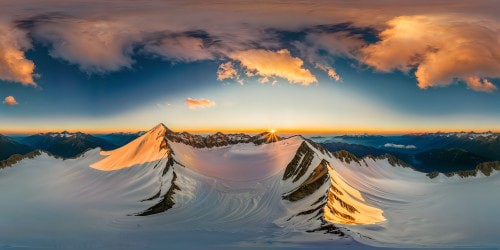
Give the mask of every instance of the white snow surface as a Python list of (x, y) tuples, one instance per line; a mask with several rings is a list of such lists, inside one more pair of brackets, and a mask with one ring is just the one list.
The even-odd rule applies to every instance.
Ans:
[[(449, 178), (441, 175), (433, 179), (411, 169), (391, 166), (387, 160), (366, 159), (359, 164), (355, 162), (348, 164), (315, 150), (315, 156), (306, 174), (298, 182), (282, 181), (283, 172), (304, 139), (296, 137), (265, 145), (242, 144), (208, 149), (197, 149), (181, 144), (169, 142), (176, 163), (162, 176), (168, 157), (149, 152), (146, 146), (158, 145), (148, 140), (161, 135), (150, 132), (119, 150), (104, 153), (94, 150), (88, 151), (81, 158), (66, 160), (56, 159), (44, 154), (33, 159), (26, 159), (9, 168), (0, 170), (0, 247), (28, 248), (101, 248), (111, 249), (120, 248), (143, 249), (151, 248), (186, 249), (225, 249), (244, 248), (317, 249), (344, 248), (363, 249), (373, 247), (449, 247), (464, 246), (476, 249), (486, 247), (500, 247), (498, 235), (500, 231), (500, 174), (496, 171), (489, 177), (481, 176), (463, 179), (457, 176)], [(305, 180), (322, 159), (328, 160), (336, 178), (356, 201), (370, 207), (368, 210), (382, 211), (383, 221), (367, 225), (338, 225), (352, 238), (344, 238), (331, 234), (304, 232), (319, 226), (319, 221), (296, 215), (326, 193), (331, 185), (327, 182), (311, 195), (297, 202), (284, 201), (281, 196), (297, 187)], [(174, 171), (177, 177), (175, 183), (180, 189), (175, 192), (175, 206), (166, 212), (149, 216), (133, 216), (159, 202), (160, 198), (142, 202), (159, 191), (164, 195), (173, 181)], [(97, 168), (95, 164), (107, 159), (113, 159)], [(108, 163), (113, 167), (104, 168)]]
[(500, 240), (498, 232), (500, 232), (500, 172), (494, 172), (488, 177), (479, 172), (477, 177), (462, 178), (458, 176), (447, 177), (441, 173), (436, 179), (430, 179), (424, 174), (407, 168), (393, 167), (385, 160), (379, 160), (365, 159), (366, 165), (354, 163), (348, 164), (337, 162), (333, 163), (335, 171), (352, 187), (364, 194), (368, 203), (383, 210), (385, 221), (374, 225), (344, 226), (347, 228), (366, 237), (357, 238), (362, 242), (371, 245), (397, 247), (468, 247), (476, 249), (485, 248), (500, 248)]
[(261, 180), (275, 175), (279, 172), (284, 169), (294, 156), (303, 139), (299, 137), (292, 137), (292, 138), (274, 143), (256, 145), (253, 143), (242, 143), (223, 147), (205, 148), (195, 148), (181, 143), (169, 142), (170, 146), (175, 153), (174, 158), (186, 167), (191, 168), (207, 176), (225, 180), (240, 181)]

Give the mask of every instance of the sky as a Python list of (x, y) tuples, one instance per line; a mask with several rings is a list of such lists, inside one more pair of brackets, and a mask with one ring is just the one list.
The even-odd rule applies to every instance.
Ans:
[(254, 132), (273, 129), (285, 133), (323, 134), (336, 133), (374, 133), (393, 134), (434, 131), (500, 131), (500, 26), (498, 1), (429, 0), (413, 1), (384, 0), (380, 1), (182, 1), (141, 0), (137, 1), (98, 0), (1, 0), (0, 8), (0, 133), (11, 134), (68, 130), (98, 133), (146, 130), (161, 122), (173, 130), (196, 132)]

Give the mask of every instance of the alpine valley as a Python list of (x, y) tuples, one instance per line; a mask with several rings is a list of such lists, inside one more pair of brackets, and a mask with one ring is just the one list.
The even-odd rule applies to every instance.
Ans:
[[(26, 146), (9, 139), (8, 143), (19, 148), (19, 154), (0, 163), (0, 241), (6, 248), (53, 248), (104, 249), (119, 248), (142, 249), (150, 248), (179, 249), (233, 249), (237, 247), (249, 249), (327, 249), (348, 247), (355, 249), (382, 247), (417, 248), (421, 247), (446, 248), (465, 246), (475, 249), (500, 247), (498, 239), (500, 228), (500, 200), (497, 195), (500, 188), (500, 163), (489, 161), (467, 171), (429, 174), (417, 171), (405, 162), (387, 153), (359, 157), (344, 150), (325, 150), (331, 141), (320, 144), (320, 138), (307, 139), (301, 136), (282, 137), (271, 131), (255, 135), (218, 133), (204, 136), (172, 131), (161, 123), (147, 132), (121, 138), (118, 134), (111, 136), (116, 143), (128, 143), (118, 148), (101, 137), (63, 134), (44, 135), (43, 140), (76, 140), (95, 144), (92, 148), (72, 158), (60, 158), (45, 148), (28, 153)], [(33, 147), (40, 138), (28, 137), (23, 141)], [(452, 154), (456, 152), (440, 152), (433, 153)]]

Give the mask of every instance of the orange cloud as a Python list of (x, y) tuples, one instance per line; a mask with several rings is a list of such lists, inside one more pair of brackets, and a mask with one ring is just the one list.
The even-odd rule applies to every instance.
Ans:
[(221, 81), (227, 79), (238, 79), (239, 77), (237, 70), (234, 67), (233, 63), (231, 62), (227, 62), (220, 65), (217, 71), (217, 79)]
[(238, 51), (228, 54), (230, 58), (237, 61), (252, 75), (257, 75), (263, 77), (280, 77), (285, 79), (292, 83), (299, 84), (307, 86), (317, 81), (316, 77), (307, 69), (303, 67), (304, 63), (300, 58), (293, 57), (288, 50), (284, 49), (276, 51), (257, 49), (252, 49), (250, 50)]
[(24, 32), (17, 29), (11, 28), (8, 25), (0, 23), (0, 79), (2, 80), (20, 83), (24, 85), (29, 85), (36, 86), (34, 79), (34, 70), (35, 66), (33, 62), (27, 59), (24, 54), (24, 51), (30, 47), (30, 43)]
[(10, 106), (13, 106), (18, 104), (14, 97), (12, 96), (8, 96), (4, 99), (3, 103)]
[(201, 99), (197, 99), (187, 98), (185, 101), (185, 103), (189, 109), (193, 110), (199, 108), (206, 108), (211, 107), (216, 105), (216, 103), (210, 100), (202, 98)]
[(455, 79), (461, 80), (470, 88), (477, 91), (490, 92), (497, 88), (485, 78), (500, 78), (500, 47), (498, 35), (498, 25), (494, 22), (470, 18), (451, 16), (401, 16), (387, 22), (388, 28), (380, 33), (381, 41), (366, 47), (361, 50), (363, 62), (381, 71), (390, 71), (396, 69), (406, 72), (416, 67), (415, 75), (418, 81), (418, 86), (423, 89), (448, 85), (454, 83)]

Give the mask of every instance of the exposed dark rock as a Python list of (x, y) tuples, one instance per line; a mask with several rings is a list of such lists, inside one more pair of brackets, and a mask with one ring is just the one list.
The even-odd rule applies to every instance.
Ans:
[(340, 206), (344, 208), (351, 213), (354, 213), (359, 211), (353, 206), (345, 202), (335, 194), (331, 192), (328, 195), (330, 201), (332, 198), (340, 204)]
[(314, 158), (314, 151), (308, 146), (306, 142), (302, 142), (297, 151), (293, 159), (287, 166), (282, 180), (286, 180), (294, 176), (293, 182), (295, 182), (301, 178), (304, 175), (311, 163)]
[(146, 216), (161, 213), (166, 211), (172, 208), (175, 204), (174, 198), (173, 197), (176, 191), (181, 189), (175, 183), (177, 176), (175, 172), (173, 172), (173, 175), (170, 188), (169, 189), (165, 195), (163, 195), (162, 199), (160, 202), (141, 213), (137, 214), (137, 216)]
[(492, 162), (487, 162), (481, 163), (476, 166), (476, 169), (480, 170), (484, 175), (489, 176), (490, 176), (494, 169), (495, 170), (500, 171), (500, 161), (494, 161)]
[(334, 225), (330, 223), (325, 223), (319, 227), (311, 230), (307, 230), (306, 232), (311, 233), (313, 232), (324, 231), (325, 234), (333, 234), (338, 235), (341, 237), (347, 236), (341, 230)]
[(375, 157), (370, 155), (365, 157), (365, 158), (369, 158), (375, 160), (382, 160), (387, 159), (390, 165), (394, 167), (400, 167), (407, 168), (411, 168), (413, 167), (409, 164), (390, 154), (386, 154), (379, 156)]
[(304, 215), (308, 215), (318, 211), (324, 208), (324, 207), (326, 203), (325, 201), (324, 203), (320, 204), (320, 205), (313, 208), (309, 210), (303, 211), (297, 214), (297, 216)]
[(437, 177), (439, 174), (439, 172), (435, 172), (437, 171), (429, 173), (428, 172), (427, 176), (432, 179)]
[(42, 151), (38, 150), (36, 150), (29, 153), (23, 155), (17, 154), (11, 156), (7, 159), (2, 161), (0, 161), (0, 169), (1, 169), (13, 166), (15, 164), (23, 160), (28, 158), (31, 159), (42, 154)]
[(241, 133), (237, 134), (226, 134), (219, 132), (212, 135), (204, 136), (198, 135), (194, 135), (187, 132), (178, 133), (167, 129), (165, 136), (170, 141), (181, 143), (197, 148), (208, 148), (224, 146), (236, 144), (241, 143), (253, 143), (257, 145), (279, 141), (282, 139), (273, 133), (267, 132), (261, 133), (257, 135), (253, 136)]
[(347, 151), (341, 150), (343, 151), (339, 151), (332, 153), (334, 157), (348, 164), (349, 164), (352, 162), (356, 162), (360, 164), (361, 160), (353, 154)]
[(322, 153), (323, 154), (330, 156), (332, 156), (331, 152), (323, 147), (319, 144), (309, 139), (305, 138), (302, 138), (306, 141), (316, 149)]
[(161, 188), (160, 188), (157, 193), (149, 198), (142, 200), (141, 201), (141, 202), (154, 200), (155, 199), (159, 198), (161, 194)]
[(322, 202), (325, 201), (327, 197), (326, 194), (322, 196), (316, 201), (312, 204), (313, 206)]
[[(480, 172), (481, 172), (486, 176), (490, 176), (493, 171), (500, 171), (500, 161), (493, 161), (491, 162), (486, 162), (478, 164), (474, 170), (467, 170), (459, 171), (444, 173), (447, 177), (451, 177), (455, 175), (457, 175), (463, 178), (478, 176), (476, 175)], [(434, 172), (430, 174), (426, 174), (431, 178), (433, 178), (437, 177), (438, 173), (438, 172)]]
[(297, 188), (288, 194), (283, 196), (283, 200), (284, 199), (291, 201), (297, 201), (302, 199), (310, 195), (319, 189), (328, 179), (328, 172), (327, 168), (328, 162), (324, 159), (313, 171), (307, 179)]
[(331, 211), (331, 213), (336, 215), (346, 220), (353, 222), (355, 222), (355, 218), (347, 214), (342, 213), (337, 210), (333, 207), (329, 206), (325, 206)]

